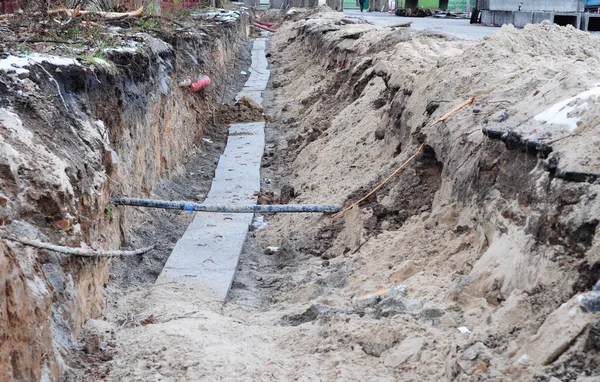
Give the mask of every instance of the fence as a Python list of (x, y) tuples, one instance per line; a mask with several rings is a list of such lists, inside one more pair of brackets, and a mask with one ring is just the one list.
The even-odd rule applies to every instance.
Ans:
[[(161, 9), (182, 9), (203, 6), (210, 6), (210, 0), (161, 0), (160, 5)], [(18, 0), (0, 0), (0, 14), (5, 14), (14, 13), (18, 8)], [(116, 2), (119, 6), (121, 8), (128, 10), (136, 9), (139, 5), (139, 1), (122, 0)]]
[(178, 0), (161, 0), (161, 9), (182, 9), (194, 7), (204, 6), (208, 6), (211, 2), (204, 0), (184, 0), (186, 1)]

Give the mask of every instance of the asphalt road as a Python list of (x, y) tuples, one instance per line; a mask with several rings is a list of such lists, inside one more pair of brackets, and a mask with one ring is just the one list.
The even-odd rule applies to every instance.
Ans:
[(500, 28), (470, 24), (469, 19), (447, 19), (427, 18), (405, 17), (400, 17), (384, 12), (361, 12), (358, 10), (345, 10), (344, 13), (353, 17), (360, 17), (375, 25), (382, 26), (388, 26), (398, 24), (403, 22), (412, 21), (411, 28), (419, 30), (429, 30), (437, 32), (441, 32), (461, 39), (472, 40), (479, 40), (491, 33), (496, 31)]

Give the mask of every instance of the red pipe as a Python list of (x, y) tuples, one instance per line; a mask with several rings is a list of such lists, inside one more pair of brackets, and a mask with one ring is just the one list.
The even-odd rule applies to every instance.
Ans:
[(256, 23), (267, 27), (272, 27), (273, 25), (273, 23), (268, 23), (257, 20), (255, 20)]
[(208, 76), (204, 76), (199, 80), (191, 84), (190, 89), (191, 92), (196, 92), (205, 87), (208, 86), (211, 82), (210, 78)]
[(254, 26), (261, 29), (271, 32), (276, 33), (274, 32), (278, 32), (277, 31), (267, 27), (259, 24), (255, 24)]

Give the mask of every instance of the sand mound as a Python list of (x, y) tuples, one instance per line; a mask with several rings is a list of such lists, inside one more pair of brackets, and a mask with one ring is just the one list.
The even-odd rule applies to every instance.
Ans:
[[(402, 283), (407, 295), (373, 305), (374, 321), (369, 321), (370, 332), (385, 331), (384, 337), (373, 335), (364, 352), (381, 357), (387, 370), (402, 372), (402, 379), (463, 378), (477, 374), (491, 378), (572, 378), (580, 374), (595, 374), (598, 354), (587, 346), (597, 316), (582, 313), (577, 306), (577, 293), (591, 288), (599, 276), (588, 273), (598, 260), (597, 217), (600, 205), (595, 199), (599, 186), (585, 181), (575, 182), (547, 169), (550, 160), (568, 165), (564, 156), (567, 152), (581, 159), (593, 152), (597, 131), (594, 97), (582, 111), (576, 136), (566, 126), (535, 120), (535, 116), (562, 100), (587, 91), (597, 77), (599, 38), (576, 30), (548, 24), (532, 25), (521, 31), (509, 26), (477, 43), (455, 41), (426, 33), (351, 25), (336, 29), (337, 17), (323, 14), (317, 19), (302, 20), (283, 28), (275, 41), (273, 59), (279, 66), (274, 80), (283, 85), (275, 90), (274, 105), (281, 111), (277, 133), (288, 132), (285, 139), (273, 134), (270, 142), (290, 159), (291, 175), (280, 174), (279, 183), (290, 182), (299, 195), (293, 202), (349, 203), (365, 194), (424, 143), (427, 148), (415, 163), (363, 204), (362, 210), (333, 225), (312, 215), (298, 223), (297, 217), (275, 216), (260, 238), (267, 245), (281, 245), (289, 258), (305, 259), (306, 252), (318, 256), (293, 295), (283, 292), (277, 296), (288, 305), (319, 300), (339, 309), (352, 309), (351, 297)], [(338, 338), (357, 338), (366, 321), (352, 326), (331, 322), (325, 327)], [(473, 95), (477, 95), (474, 102), (440, 124), (431, 123)], [(391, 318), (382, 318), (383, 304), (403, 304)], [(503, 134), (485, 136), (486, 129), (502, 129)], [(570, 150), (575, 140), (586, 149)]]

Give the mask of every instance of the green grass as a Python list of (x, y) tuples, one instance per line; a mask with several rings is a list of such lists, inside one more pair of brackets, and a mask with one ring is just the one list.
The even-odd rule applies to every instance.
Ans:
[(139, 27), (143, 29), (161, 29), (161, 26), (159, 22), (153, 19), (139, 19), (138, 24)]
[(104, 49), (105, 50), (111, 46), (106, 41), (98, 46), (89, 54), (85, 57), (82, 59), (88, 64), (92, 64), (96, 63), (95, 59), (101, 59), (107, 61), (109, 61), (108, 56), (104, 53)]

